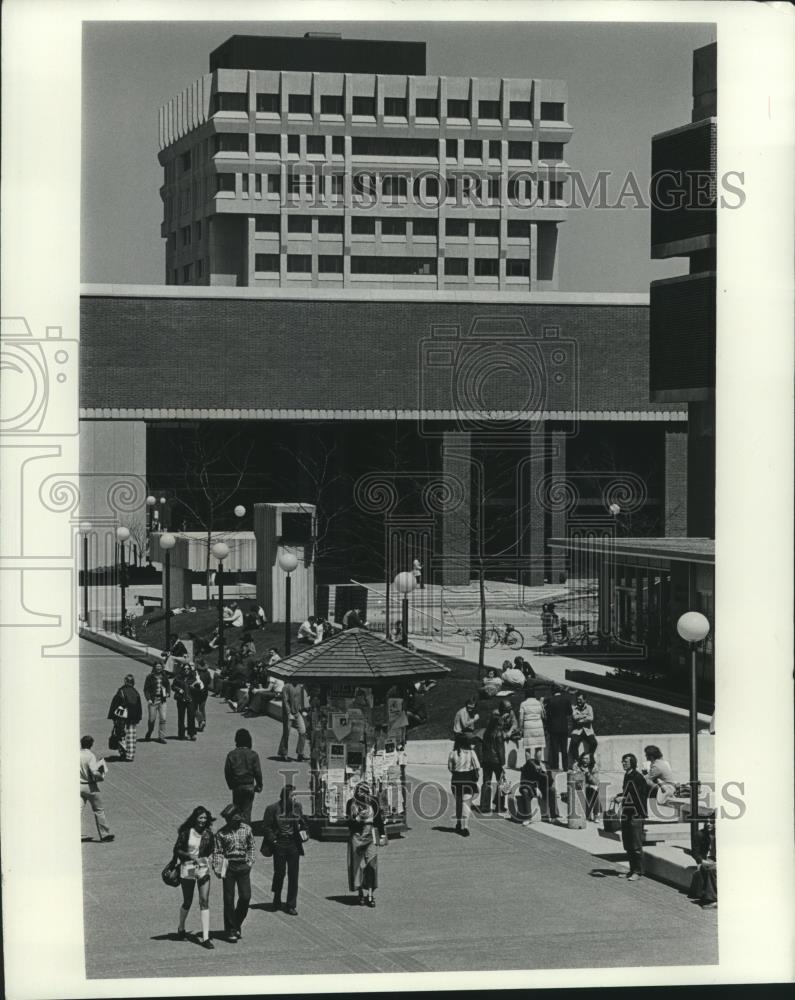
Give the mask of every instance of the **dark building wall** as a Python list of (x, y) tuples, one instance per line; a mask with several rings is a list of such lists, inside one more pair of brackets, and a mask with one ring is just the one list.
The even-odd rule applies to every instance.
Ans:
[[(527, 410), (529, 400), (545, 409), (592, 411), (663, 411), (682, 408), (648, 402), (649, 352), (647, 306), (418, 302), (194, 299), (86, 295), (81, 300), (81, 408), (288, 408), (448, 410), (485, 402), (492, 408)], [(472, 396), (472, 379), (491, 365), (496, 345), (522, 361), (514, 377), (497, 370), (480, 396)], [(470, 330), (474, 322), (485, 315), (496, 338)], [(165, 357), (179, 359), (179, 375), (161, 361)], [(544, 339), (545, 328), (559, 331), (557, 341)], [(516, 318), (524, 320), (527, 332), (522, 333)], [(432, 329), (442, 330), (431, 342)]]
[(340, 37), (271, 37), (234, 35), (210, 54), (210, 73), (223, 68), (227, 69), (416, 75), (426, 75), (426, 46), (424, 42), (415, 42), (344, 39)]

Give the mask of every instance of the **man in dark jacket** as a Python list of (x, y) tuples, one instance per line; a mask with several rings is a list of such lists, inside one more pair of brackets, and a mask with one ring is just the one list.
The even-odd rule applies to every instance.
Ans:
[(261, 765), (259, 756), (252, 748), (252, 739), (248, 729), (238, 729), (235, 735), (235, 749), (228, 753), (225, 764), (225, 778), (232, 795), (234, 805), (239, 807), (243, 822), (250, 826), (251, 820), (251, 812), (254, 795), (261, 792), (263, 787)]
[(296, 752), (298, 762), (304, 760), (304, 750), (306, 735), (306, 725), (303, 713), (304, 705), (304, 689), (301, 684), (288, 681), (282, 691), (282, 737), (278, 748), (277, 755), (282, 761), (288, 760), (289, 738), (291, 725), (298, 733)]
[(624, 771), (623, 787), (621, 799), (621, 830), (622, 844), (629, 860), (629, 872), (622, 876), (631, 881), (636, 881), (644, 874), (642, 844), (643, 846), (643, 822), (647, 815), (647, 804), (649, 787), (645, 779), (637, 769), (637, 758), (632, 754), (625, 754), (621, 760)]
[(518, 812), (525, 817), (523, 825), (531, 825), (531, 798), (539, 798), (542, 817), (547, 820), (559, 818), (556, 794), (553, 777), (543, 760), (542, 749), (536, 748), (534, 752), (528, 747), (525, 752), (526, 759), (521, 769), (519, 785), (517, 790)]
[(567, 768), (568, 760), (568, 744), (569, 722), (572, 717), (572, 704), (570, 698), (565, 694), (560, 686), (554, 685), (551, 697), (545, 700), (546, 720), (549, 749), (548, 759), (550, 767), (554, 770)]
[(149, 741), (152, 735), (156, 718), (158, 721), (158, 742), (165, 745), (166, 713), (166, 703), (170, 693), (170, 683), (164, 671), (162, 663), (156, 663), (144, 681), (144, 695), (146, 699), (148, 708), (148, 724), (145, 741)]
[(294, 790), (292, 785), (285, 785), (278, 801), (266, 807), (263, 819), (263, 839), (260, 852), (267, 857), (273, 856), (274, 873), (272, 883), (273, 907), (276, 911), (282, 906), (281, 895), (286, 871), (288, 880), (287, 899), (283, 909), (290, 915), (298, 915), (296, 911), (300, 857), (304, 855), (303, 842), (306, 838), (307, 827), (300, 804), (293, 799)]

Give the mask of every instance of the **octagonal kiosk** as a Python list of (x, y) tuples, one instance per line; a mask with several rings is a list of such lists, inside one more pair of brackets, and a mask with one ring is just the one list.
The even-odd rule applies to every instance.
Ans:
[(406, 697), (416, 681), (448, 675), (450, 669), (428, 657), (361, 628), (353, 628), (270, 666), (269, 672), (283, 680), (303, 684), (309, 698), (308, 738), (310, 747), (312, 814), (308, 819), (315, 837), (340, 839), (348, 836), (346, 809), (357, 783), (366, 779), (381, 804), (388, 836), (406, 831), (405, 768), (407, 757), (407, 734)]

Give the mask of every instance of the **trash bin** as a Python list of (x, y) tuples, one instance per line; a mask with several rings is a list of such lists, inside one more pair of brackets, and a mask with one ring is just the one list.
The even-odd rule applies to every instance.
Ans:
[(583, 829), (587, 827), (586, 814), (585, 781), (585, 775), (578, 771), (569, 771), (567, 775), (567, 825), (569, 829)]

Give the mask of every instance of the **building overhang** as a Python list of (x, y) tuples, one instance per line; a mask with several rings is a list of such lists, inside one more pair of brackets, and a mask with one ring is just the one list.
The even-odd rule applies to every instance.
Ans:
[(462, 430), (477, 428), (482, 430), (485, 423), (506, 421), (527, 426), (543, 421), (666, 422), (687, 422), (687, 411), (545, 411), (533, 413), (517, 413), (513, 411), (492, 411), (487, 422), (481, 414), (467, 411), (447, 410), (279, 408), (179, 408), (155, 407), (131, 408), (95, 408), (80, 408), (79, 417), (83, 420), (303, 420), (314, 421), (395, 420), (454, 421), (463, 425)]
[(596, 538), (574, 537), (572, 538), (552, 538), (548, 542), (549, 547), (568, 551), (601, 555), (608, 554), (613, 561), (619, 558), (627, 560), (659, 559), (675, 562), (700, 563), (715, 566), (715, 540), (710, 538), (680, 538), (672, 537), (652, 538), (618, 538), (608, 537)]

